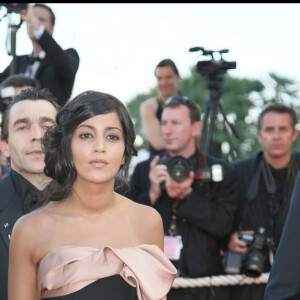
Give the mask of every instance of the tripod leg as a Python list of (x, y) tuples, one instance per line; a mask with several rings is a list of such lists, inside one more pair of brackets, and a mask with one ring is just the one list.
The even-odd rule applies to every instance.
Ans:
[(212, 148), (212, 140), (213, 136), (216, 117), (216, 110), (215, 101), (211, 99), (209, 99), (206, 103), (206, 109), (204, 117), (203, 128), (201, 136), (200, 145), (200, 150), (204, 153), (210, 153)]
[(228, 141), (230, 146), (230, 152), (233, 160), (236, 160), (237, 158), (236, 152), (233, 149), (232, 141), (231, 137), (229, 133), (229, 131), (226, 125), (226, 123), (229, 124), (230, 128), (235, 130), (233, 130), (233, 131), (237, 137), (238, 137), (237, 133), (234, 128), (232, 124), (228, 121), (225, 112), (224, 105), (221, 98), (217, 102), (218, 104), (223, 117), (224, 123), (225, 131), (227, 138)]
[(208, 130), (208, 125), (209, 117), (211, 109), (211, 101), (209, 100), (207, 100), (206, 105), (204, 116), (202, 132), (201, 134), (200, 141), (199, 149), (203, 152), (205, 153), (207, 149), (208, 140), (210, 136), (207, 134)]
[(212, 105), (211, 112), (210, 121), (208, 131), (209, 142), (208, 145), (208, 152), (206, 153), (212, 153), (213, 137), (215, 127), (215, 123), (217, 118), (216, 113), (216, 106), (214, 101), (212, 101)]

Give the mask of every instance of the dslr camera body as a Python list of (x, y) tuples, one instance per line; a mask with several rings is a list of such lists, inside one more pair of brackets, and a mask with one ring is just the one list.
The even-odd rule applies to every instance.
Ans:
[[(158, 164), (162, 164), (166, 165), (169, 174), (175, 181), (179, 182), (185, 180), (188, 176), (190, 171), (194, 170), (192, 161), (182, 156), (175, 156), (173, 157), (163, 157), (159, 160)], [(204, 168), (199, 168), (195, 173), (195, 180), (203, 182), (219, 182), (223, 180), (223, 166), (219, 164), (215, 164), (210, 167)], [(160, 186), (164, 189), (164, 183)]]
[(264, 269), (264, 265), (266, 260), (266, 256), (262, 249), (267, 245), (268, 247), (268, 239), (266, 236), (266, 232), (264, 227), (260, 227), (257, 232), (253, 235), (249, 234), (245, 234), (239, 233), (239, 239), (247, 243), (248, 251), (244, 254), (232, 251), (228, 251), (225, 262), (225, 272), (233, 274), (240, 273), (241, 269), (247, 276), (255, 278), (259, 277), (262, 273)]

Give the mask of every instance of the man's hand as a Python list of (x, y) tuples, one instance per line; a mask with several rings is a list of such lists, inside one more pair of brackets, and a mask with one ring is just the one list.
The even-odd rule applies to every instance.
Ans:
[[(229, 250), (236, 252), (242, 253), (246, 253), (248, 249), (247, 246), (246, 242), (243, 241), (238, 238), (238, 234), (239, 233), (235, 232), (231, 234), (230, 239), (228, 243), (228, 246)], [(249, 234), (253, 235), (254, 233), (254, 231), (240, 231), (240, 233), (245, 234)]]
[(149, 195), (151, 204), (154, 205), (162, 193), (160, 185), (164, 180), (165, 182), (168, 175), (167, 166), (162, 164), (158, 164), (158, 162), (160, 158), (157, 154), (153, 159), (150, 164), (150, 170), (149, 174), (150, 186), (150, 190)]
[(168, 192), (169, 197), (174, 198), (180, 199), (181, 200), (186, 197), (186, 196), (192, 192), (192, 187), (191, 187), (194, 180), (195, 175), (193, 171), (190, 171), (188, 177), (182, 181), (178, 182), (173, 179), (173, 178), (167, 174), (166, 185), (165, 183), (167, 194)]
[(19, 13), (21, 17), (21, 19), (27, 22), (27, 32), (31, 40), (35, 39), (34, 38), (34, 31), (36, 31), (40, 28), (41, 24), (34, 12), (34, 8), (29, 2), (26, 11), (22, 13), (22, 12)]

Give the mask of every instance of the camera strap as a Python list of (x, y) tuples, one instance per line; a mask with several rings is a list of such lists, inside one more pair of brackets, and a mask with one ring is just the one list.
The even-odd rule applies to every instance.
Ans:
[[(269, 248), (274, 252), (279, 241), (281, 229), (283, 227), (286, 217), (288, 211), (290, 198), (299, 168), (296, 160), (292, 157), (287, 167), (286, 178), (285, 176), (282, 192), (278, 195), (279, 190), (277, 186), (271, 169), (264, 156), (263, 157), (252, 179), (247, 192), (247, 202), (238, 231), (242, 230), (243, 226), (243, 222), (249, 210), (250, 203), (258, 196), (259, 190), (259, 186), (261, 175), (268, 195), (268, 207), (270, 215), (268, 222), (269, 230), (268, 234), (269, 244)], [(257, 214), (262, 223), (265, 218), (262, 209), (262, 203), (259, 203), (257, 210)], [(282, 197), (280, 202), (281, 195)]]
[(165, 254), (171, 261), (176, 262), (176, 268), (178, 269), (179, 265), (178, 264), (179, 261), (181, 256), (181, 252), (183, 247), (183, 243), (182, 236), (178, 235), (176, 231), (176, 209), (180, 199), (172, 199), (172, 212), (170, 226), (168, 230), (168, 235), (164, 235), (164, 252)]
[(176, 213), (178, 204), (180, 200), (181, 199), (173, 198), (172, 200), (171, 215), (171, 219), (170, 226), (168, 230), (169, 235), (171, 236), (175, 236), (177, 234), (176, 229)]
[[(239, 231), (242, 230), (243, 226), (243, 221), (245, 218), (248, 212), (249, 208), (251, 202), (254, 201), (258, 194), (259, 190), (260, 179), (262, 175), (266, 188), (266, 190), (269, 196), (269, 204), (273, 202), (273, 199), (277, 189), (276, 185), (270, 168), (263, 155), (261, 161), (259, 164), (255, 172), (253, 177), (247, 190), (246, 199), (247, 197), (247, 203), (244, 212), (242, 216), (241, 222), (239, 226)], [(264, 220), (262, 209), (260, 204), (258, 207), (258, 212), (260, 219), (260, 220)], [(273, 223), (271, 227), (272, 229), (273, 227)], [(272, 214), (273, 216), (273, 211)]]
[[(208, 165), (206, 156), (200, 151), (198, 147), (196, 147), (196, 151), (197, 167), (196, 171), (201, 169), (202, 163), (204, 166), (204, 168), (208, 168)], [(199, 181), (197, 181), (197, 185), (196, 185), (198, 190), (201, 191), (202, 191), (204, 186), (206, 187), (206, 190), (208, 190), (210, 189), (210, 185), (208, 182), (204, 183), (201, 179), (201, 178), (196, 175), (195, 178), (195, 179), (199, 179)]]
[[(241, 221), (239, 224), (238, 228), (238, 232), (239, 232), (243, 229), (243, 225), (245, 218), (247, 215), (249, 210), (250, 204), (257, 196), (258, 192), (260, 178), (262, 166), (262, 164), (259, 164), (253, 176), (249, 186), (247, 190), (246, 196), (247, 202), (245, 208), (241, 217)], [(261, 210), (260, 213), (261, 217), (263, 217)]]
[[(276, 188), (276, 183), (274, 178), (270, 167), (264, 157), (263, 164), (264, 162), (263, 173), (264, 179), (269, 197), (269, 205), (271, 233), (275, 243), (273, 247), (275, 251), (275, 246), (278, 245), (281, 234), (282, 229), (284, 225), (288, 212), (290, 199), (292, 194), (297, 174), (299, 171), (299, 167), (295, 159), (292, 156), (283, 177), (281, 174), (281, 178), (277, 179), (282, 186), (280, 191), (280, 184)], [(273, 190), (275, 185), (275, 191)]]

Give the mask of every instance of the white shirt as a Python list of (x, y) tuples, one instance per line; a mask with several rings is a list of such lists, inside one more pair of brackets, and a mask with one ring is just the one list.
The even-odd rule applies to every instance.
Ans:
[[(34, 63), (27, 66), (26, 71), (25, 69), (25, 74), (30, 77), (33, 78), (35, 78), (36, 73), (39, 67), (41, 62), (37, 60), (38, 61), (34, 61)], [(39, 29), (36, 31), (34, 31), (34, 38), (37, 40), (39, 40), (42, 35), (43, 34), (45, 29), (44, 25), (41, 25)], [(38, 56), (41, 60), (45, 58), (46, 54), (45, 51), (41, 50), (43, 51), (39, 52)]]

